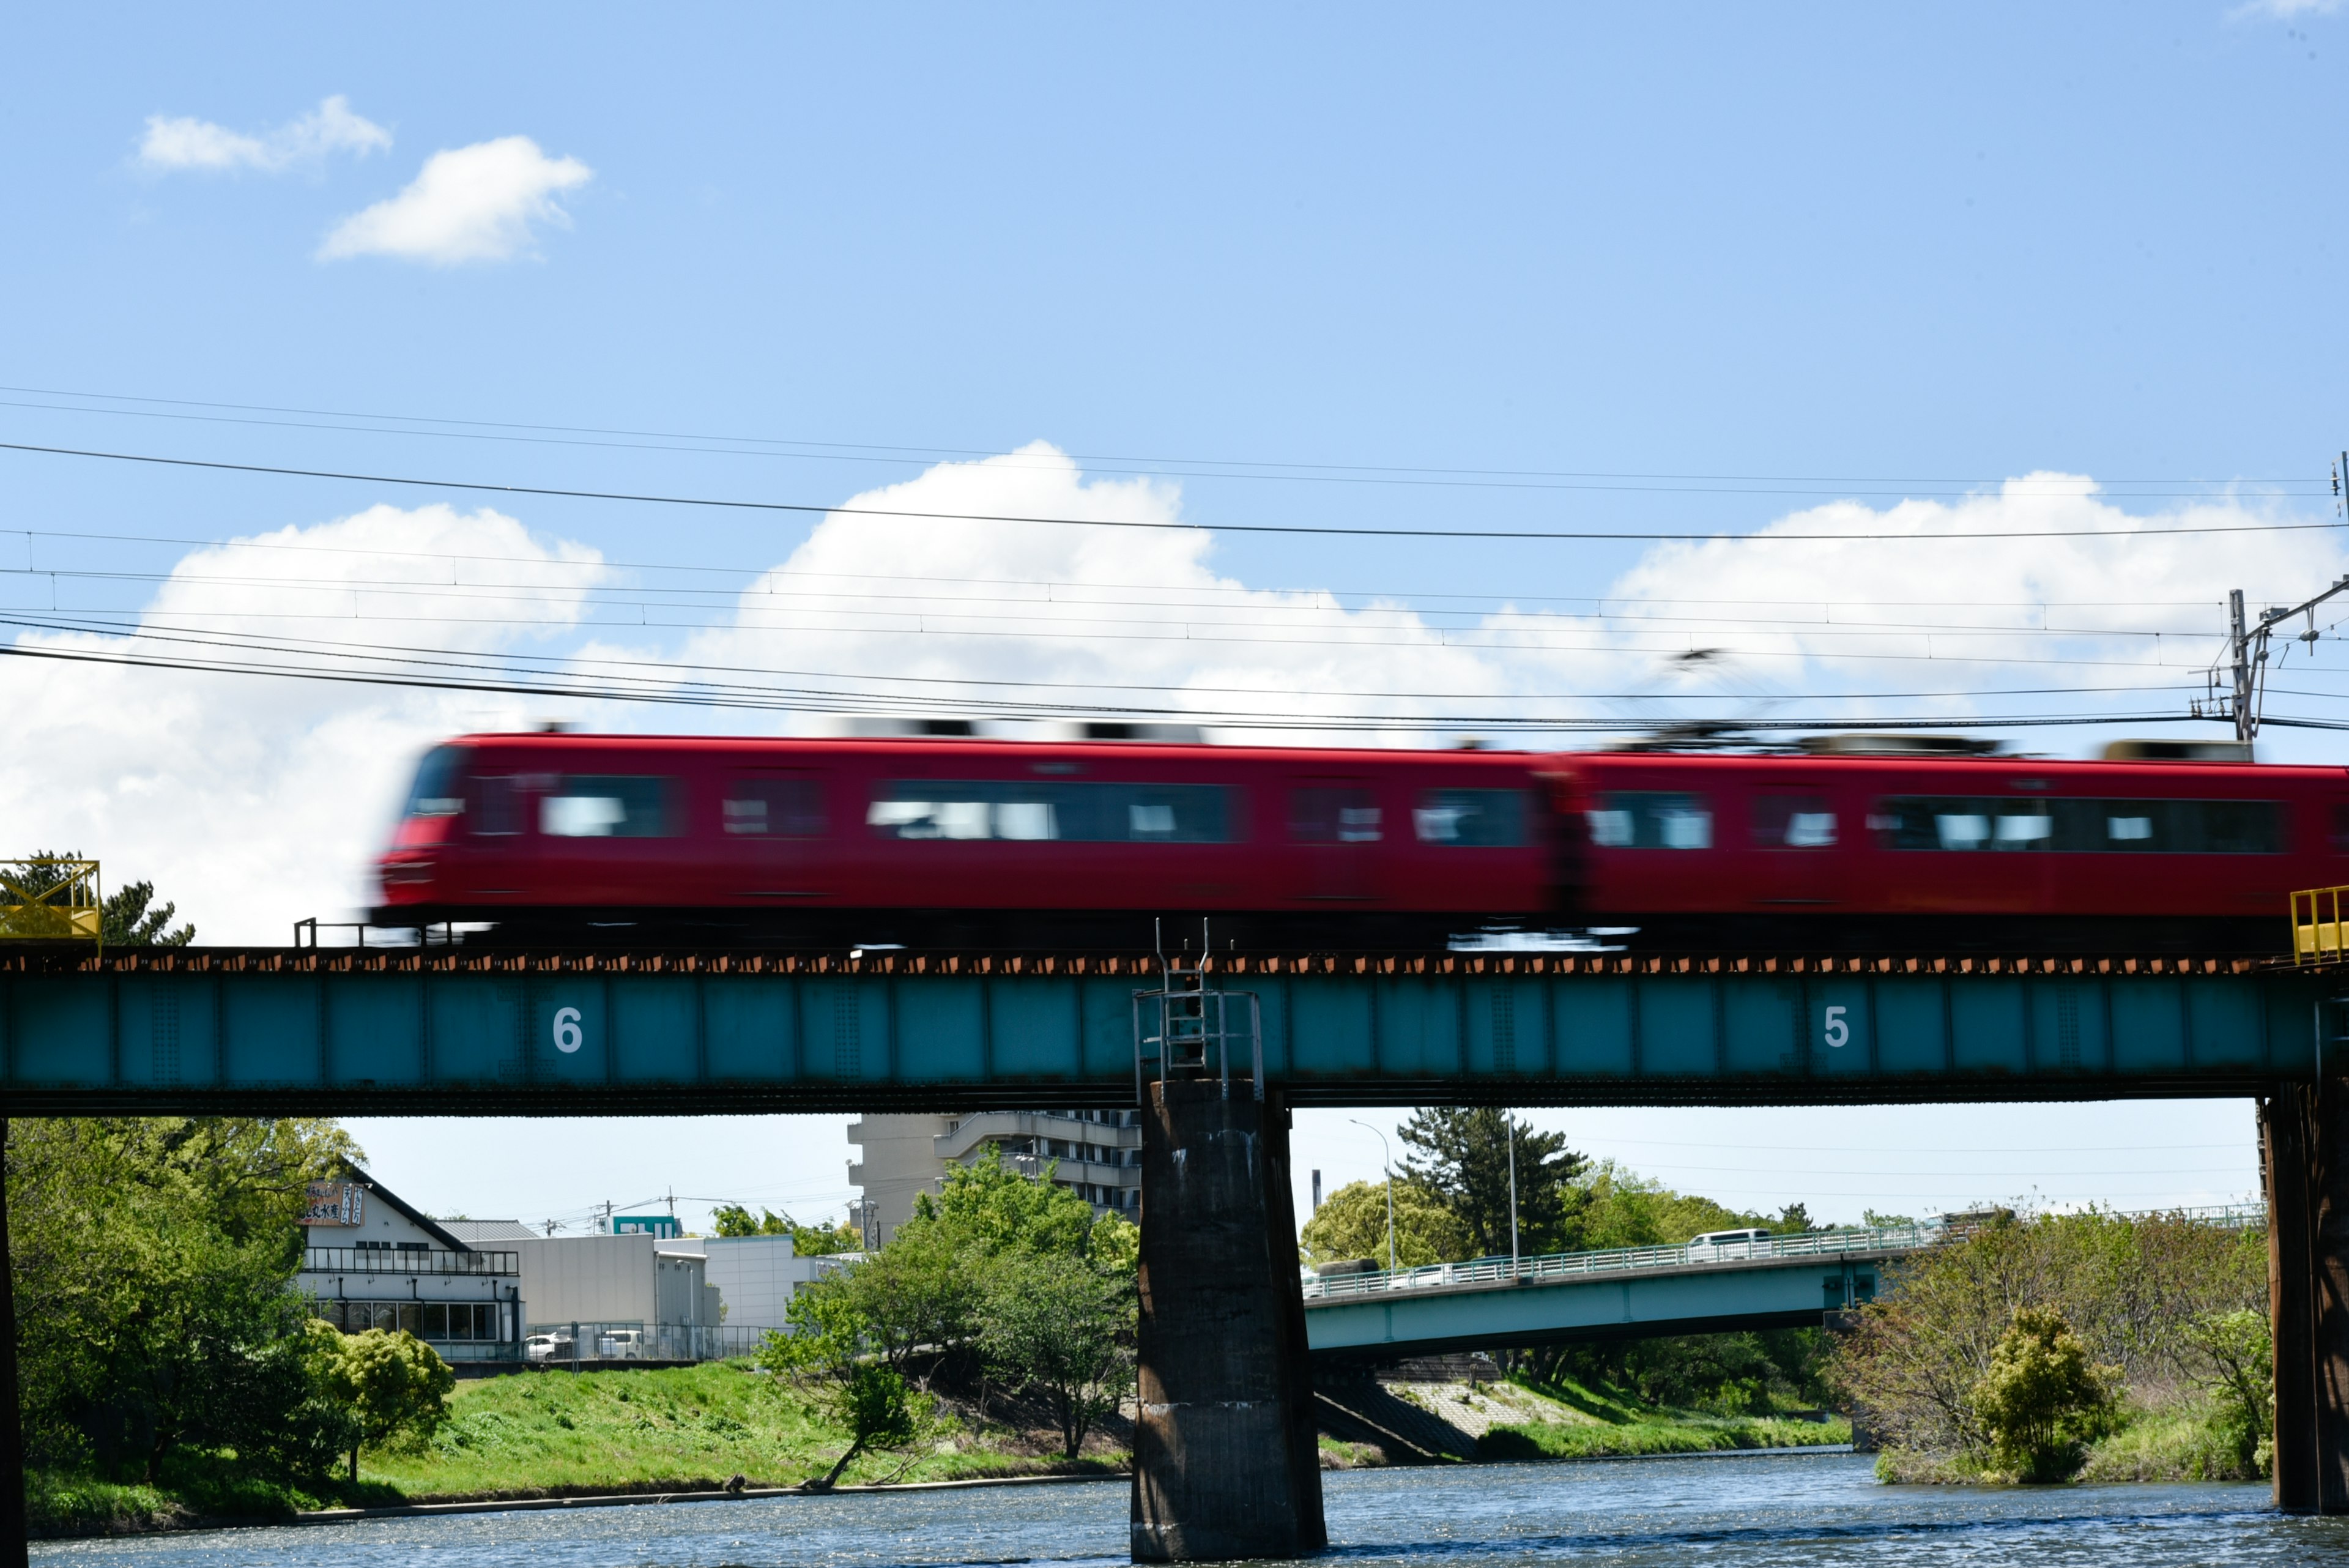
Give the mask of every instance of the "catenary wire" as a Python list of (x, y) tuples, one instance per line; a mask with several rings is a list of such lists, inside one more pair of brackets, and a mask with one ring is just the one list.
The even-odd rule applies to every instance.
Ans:
[[(1452, 483), (1476, 481), (1562, 481), (1674, 482), (1706, 485), (1762, 484), (1918, 484), (1974, 487), (2033, 483), (2031, 475), (1971, 479), (1797, 474), (1780, 475), (1504, 469), (1162, 457), (1069, 452), (1070, 462), (1149, 465), (1140, 472), (1166, 469), (1233, 471), (1181, 476), (1293, 479), (1329, 478), (1355, 483)], [(2, 385), (0, 391), (35, 396), (292, 415), (321, 420), (396, 421), (402, 425), (437, 425), (487, 431), (514, 431), (706, 444), (658, 449), (726, 455), (731, 448), (798, 449), (773, 454), (796, 457), (844, 456), (865, 462), (905, 463), (981, 458), (998, 461), (1013, 454), (988, 449), (846, 442), (323, 410)], [(2236, 484), (2282, 488), (2312, 481), (2237, 478), (2106, 478), (2101, 486), (2189, 485), (2206, 488)], [(453, 434), (446, 431), (411, 431), (344, 424), (289, 427), (370, 433)], [(88, 407), (82, 404), (5, 404), (63, 412), (129, 414), (138, 410)], [(578, 444), (624, 446), (625, 442), (590, 441)]]
[(189, 469), (477, 493), (724, 510), (929, 521), (1089, 527), (1141, 532), (1475, 540), (1552, 541), (1712, 542), (1751, 544), (1864, 542), (1909, 543), (2014, 538), (2111, 538), (2135, 541), (2156, 537), (2323, 531), (2344, 527), (2341, 522), (2192, 525), (2141, 529), (1947, 530), (1925, 534), (1883, 533), (1746, 534), (1661, 531), (1452, 529), (1292, 524), (1208, 524), (928, 510), (663, 494), (392, 475), (125, 452), (22, 442), (0, 442), (0, 451)]

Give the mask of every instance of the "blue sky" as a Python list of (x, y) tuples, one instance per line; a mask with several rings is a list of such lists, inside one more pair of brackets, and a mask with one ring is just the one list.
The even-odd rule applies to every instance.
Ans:
[[(1, 99), (0, 441), (375, 473), (831, 504), (900, 483), (927, 510), (1034, 504), (1206, 524), (1715, 533), (2323, 524), (2327, 460), (2349, 440), (2339, 382), (2343, 22), (2331, 5), (2214, 5), (1225, 11), (416, 8), (378, 15), (78, 7), (18, 18)], [(1012, 530), (715, 512), (166, 469), (0, 451), (0, 607), (99, 618), (8, 635), (91, 648), (136, 627), (316, 637), (328, 599), (352, 609), (340, 636), (565, 658), (590, 648), (639, 662), (742, 654), (857, 678), (963, 670), (1098, 696), (1114, 681), (1302, 693), (1337, 707), (1373, 690), (1429, 693), (1359, 708), (1443, 735), (1460, 707), (1671, 686), (1671, 639), (1740, 650), (1723, 685), (1682, 693), (1738, 713), (1753, 694), (1932, 691), (1875, 711), (2149, 711), (2114, 693), (1963, 694), (2147, 680), (2208, 657), (2224, 587), (2286, 603), (2349, 569), (2337, 532), (2275, 532), (2075, 547), (2036, 542), (1706, 546), (1220, 534), (1109, 548)], [(414, 746), (448, 729), (543, 717), (545, 705), (0, 662), (23, 736), (83, 759), (77, 783), (0, 763), (0, 810), (22, 838), (80, 844), (174, 888), (209, 934), (251, 940), (357, 900), (357, 869)], [(1242, 628), (1310, 628), (1319, 649), (1143, 647), (1105, 630), (1150, 608), (911, 643), (880, 612), (888, 574), (954, 577), (959, 610), (1002, 609), (977, 577), (1157, 587)], [(1732, 1140), (1935, 1143), (1971, 1113), (1909, 1111), (1748, 1116)], [(1605, 594), (1667, 618), (1670, 637), (1575, 619), (1566, 652), (1431, 650), (1516, 636), (1526, 607)], [(1837, 597), (1900, 628), (1864, 646), (1763, 630), (1722, 603)], [(429, 561), (486, 553), (508, 563), (479, 596), (388, 616), (365, 590)], [(736, 597), (784, 564), (869, 585), (779, 627)], [(1922, 619), (2015, 628), (2048, 599), (2082, 607), (2078, 636), (1921, 639)], [(513, 1210), (583, 1209), (585, 1174), (543, 1158), (508, 1184)], [(2339, 659), (2323, 643), (2273, 709), (2340, 718)], [(577, 704), (563, 713), (605, 726), (737, 727), (790, 721)], [(374, 1132), (383, 1157), (448, 1170), (464, 1128)], [(767, 1188), (833, 1191), (847, 1148), (829, 1133), (781, 1140), (823, 1158)], [(2168, 1109), (2116, 1111), (2114, 1137), (2199, 1141)], [(692, 1147), (687, 1127), (638, 1143), (646, 1191)], [(2236, 1166), (2152, 1197), (2224, 1197), (2251, 1185), (2248, 1141)], [(2329, 735), (2271, 732), (2271, 755), (2336, 757)], [(1369, 1168), (1334, 1127), (1299, 1162)], [(1983, 1166), (1949, 1201), (2022, 1190)], [(501, 1206), (398, 1174), (440, 1207)], [(2242, 1140), (2241, 1107), (2209, 1107), (2214, 1139)], [(1653, 704), (1585, 701), (1575, 711), (1638, 719)], [(268, 535), (276, 553), (194, 545)], [(2078, 752), (2106, 730), (2029, 742)]]

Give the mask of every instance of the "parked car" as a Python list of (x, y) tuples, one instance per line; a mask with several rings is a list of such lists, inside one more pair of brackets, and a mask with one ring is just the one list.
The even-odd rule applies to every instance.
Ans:
[(1774, 1232), (1764, 1229), (1738, 1229), (1704, 1233), (1692, 1239), (1687, 1244), (1688, 1260), (1692, 1262), (1719, 1262), (1770, 1256)]
[(525, 1361), (567, 1361), (574, 1358), (574, 1341), (567, 1334), (539, 1334), (529, 1335), (524, 1342)]
[(597, 1356), (602, 1359), (642, 1359), (645, 1353), (645, 1337), (643, 1331), (635, 1329), (610, 1329), (600, 1333), (597, 1343)]

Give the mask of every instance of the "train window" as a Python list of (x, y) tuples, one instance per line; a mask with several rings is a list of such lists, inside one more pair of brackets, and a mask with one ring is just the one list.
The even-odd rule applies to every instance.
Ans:
[(2349, 803), (2336, 803), (2332, 806), (2331, 822), (2331, 844), (2336, 853), (2349, 853)]
[(1421, 842), (1470, 847), (1521, 846), (1526, 842), (1525, 797), (1522, 791), (1479, 789), (1423, 792), (1413, 814), (1415, 835)]
[(1381, 838), (1381, 812), (1368, 789), (1317, 786), (1294, 789), (1290, 795), (1289, 833), (1291, 841), (1312, 844), (1377, 842)]
[(516, 780), (511, 775), (485, 775), (473, 778), (473, 792), (478, 807), (471, 819), (471, 830), (474, 835), (484, 836), (512, 836), (521, 832), (523, 818)]
[(455, 747), (434, 747), (421, 761), (403, 815), (413, 817), (453, 816), (462, 814), (465, 804), (458, 774), (462, 756)]
[(539, 826), (542, 835), (563, 837), (659, 837), (674, 834), (668, 802), (672, 781), (658, 776), (565, 775), (540, 801)]
[(1685, 849), (1711, 848), (1713, 815), (1707, 798), (1695, 794), (1657, 792), (1619, 792), (1601, 795), (1599, 807), (1586, 813), (1594, 846), (1601, 847)]
[(1760, 795), (1754, 801), (1753, 826), (1754, 843), (1761, 847), (1805, 849), (1834, 846), (1837, 841), (1837, 818), (1822, 796), (1770, 791)]
[(729, 780), (721, 804), (721, 820), (724, 833), (738, 836), (794, 837), (822, 837), (828, 830), (822, 782), (814, 777), (786, 774), (750, 774)]
[(1886, 800), (1871, 820), (1894, 849), (2001, 850), (2054, 850), (2066, 852), (2264, 854), (2280, 852), (2283, 843), (2279, 803), (2256, 801), (2065, 799), (2023, 801), (1999, 797), (1909, 797)]
[(1036, 841), (1204, 843), (1230, 842), (1229, 789), (1219, 785), (972, 781), (963, 782), (897, 781), (882, 785), (867, 810), (867, 824), (881, 836), (894, 838)]

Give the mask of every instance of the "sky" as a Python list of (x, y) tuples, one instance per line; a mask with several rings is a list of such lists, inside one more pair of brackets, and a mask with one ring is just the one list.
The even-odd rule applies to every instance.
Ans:
[[(0, 822), (16, 850), (76, 847), (161, 888), (209, 941), (278, 941), (295, 919), (348, 915), (418, 751), (447, 732), (563, 720), (605, 731), (803, 732), (846, 711), (987, 712), (1008, 730), (1064, 704), (1329, 743), (1577, 743), (1669, 720), (1971, 722), (2023, 750), (2078, 756), (2121, 734), (2221, 734), (2182, 719), (2220, 646), (2225, 590), (2292, 605), (2349, 572), (2328, 466), (2349, 442), (2336, 343), (2344, 19), (2333, 4), (1488, 8), (693, 10), (60, 7), (18, 19), (0, 94)], [(2221, 1202), (2253, 1189), (2248, 1109), (2238, 1103), (2091, 1107), (1537, 1113), (1589, 1151), (1733, 1203), (1848, 1218), (2035, 1193), (2047, 1202)], [(848, 1199), (839, 1119), (356, 1124), (388, 1184), (438, 1210), (552, 1218), (674, 1190), (833, 1211)], [(2272, 670), (2270, 716), (2344, 722), (2343, 654), (2328, 637)], [(1380, 1169), (1375, 1137), (1319, 1112), (1299, 1119), (1298, 1165), (1334, 1185)], [(2335, 761), (2335, 732), (2274, 727), (2263, 756)]]

